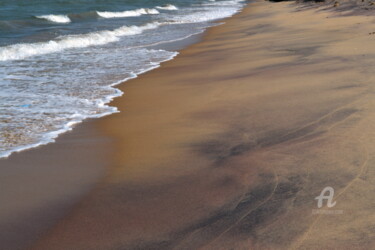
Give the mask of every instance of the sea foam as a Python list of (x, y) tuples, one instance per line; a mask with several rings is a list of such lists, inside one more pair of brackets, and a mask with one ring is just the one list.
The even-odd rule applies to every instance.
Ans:
[(173, 21), (180, 23), (191, 23), (208, 22), (232, 16), (240, 11), (243, 6), (243, 0), (228, 0), (226, 1), (212, 1), (204, 3), (196, 4), (193, 5), (195, 10), (190, 13), (186, 15), (177, 16), (177, 15), (173, 17)]
[[(114, 98), (123, 94), (115, 85), (138, 76), (138, 75), (153, 69), (159, 67), (161, 62), (169, 60), (175, 57), (178, 53), (163, 50), (137, 49), (128, 49), (120, 43), (109, 47), (111, 53), (105, 53), (99, 49), (89, 50), (90, 57), (84, 56), (77, 51), (68, 51), (62, 56), (58, 54), (50, 54), (28, 59), (11, 62), (12, 67), (8, 67), (9, 62), (0, 62), (0, 78), (5, 80), (0, 82), (0, 86), (4, 91), (0, 92), (0, 100), (6, 101), (7, 105), (0, 117), (3, 122), (0, 123), (0, 158), (7, 157), (12, 153), (35, 147), (53, 142), (58, 135), (70, 130), (76, 124), (87, 118), (95, 118), (118, 112), (116, 107), (107, 106), (109, 102)], [(20, 91), (25, 88), (29, 91)]]

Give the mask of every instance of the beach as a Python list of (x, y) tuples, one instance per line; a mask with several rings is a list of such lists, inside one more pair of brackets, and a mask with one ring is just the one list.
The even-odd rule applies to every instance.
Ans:
[[(121, 112), (97, 119), (92, 119), (78, 125), (71, 131), (59, 137), (55, 143), (11, 155), (8, 159), (0, 159), (1, 201), (8, 206), (0, 210), (0, 244), (5, 249), (202, 249), (370, 249), (375, 247), (375, 184), (375, 130), (374, 73), (375, 53), (374, 16), (335, 11), (334, 7), (317, 3), (307, 5), (290, 2), (273, 3), (264, 1), (255, 1), (248, 4), (241, 12), (230, 18), (223, 20), (224, 24), (208, 29), (198, 42), (182, 50), (173, 60), (162, 63), (160, 68), (141, 75), (118, 86), (125, 94), (111, 102)], [(325, 187), (333, 187), (335, 207), (319, 208), (316, 199)]]

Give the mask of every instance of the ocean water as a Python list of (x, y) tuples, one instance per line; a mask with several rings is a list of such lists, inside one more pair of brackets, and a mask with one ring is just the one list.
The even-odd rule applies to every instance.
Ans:
[(166, 44), (167, 49), (170, 41), (177, 41), (202, 32), (217, 20), (231, 16), (240, 10), (244, 4), (241, 0), (84, 0), (0, 0), (0, 157), (8, 157), (11, 153), (51, 142), (60, 134), (71, 129), (76, 124), (87, 118), (100, 117), (117, 112), (117, 108), (107, 105), (113, 98), (124, 94), (114, 86), (120, 83), (136, 77), (140, 74), (158, 67), (160, 63), (174, 58), (179, 52), (152, 48), (155, 44)]

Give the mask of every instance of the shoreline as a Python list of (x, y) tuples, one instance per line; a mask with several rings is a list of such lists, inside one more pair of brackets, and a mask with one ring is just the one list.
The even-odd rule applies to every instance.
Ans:
[[(106, 116), (116, 113), (116, 111), (111, 111), (111, 112), (99, 114), (91, 116), (86, 117), (79, 121), (71, 121), (64, 125), (64, 128), (54, 131), (50, 131), (43, 136), (48, 138), (42, 141), (22, 146), (19, 146), (0, 154), (0, 160), (5, 160), (13, 154), (19, 153), (41, 147), (46, 146), (50, 144), (55, 143), (58, 138), (66, 133), (70, 132), (78, 125), (88, 120), (92, 120), (99, 119)], [(170, 58), (165, 61), (161, 61), (156, 68), (150, 68), (145, 71), (138, 74), (134, 77), (127, 78), (123, 80), (116, 82), (112, 83), (108, 86), (117, 90), (119, 85), (123, 84), (128, 81), (139, 77), (139, 76), (148, 72), (156, 69), (160, 67), (160, 64), (174, 59), (178, 54), (178, 51), (183, 49), (192, 44), (199, 42), (200, 38), (205, 31), (200, 33), (193, 34), (183, 38), (168, 42), (147, 46), (144, 48), (155, 49), (162, 49), (167, 50), (171, 52), (176, 52), (177, 54)], [(106, 106), (116, 98), (121, 97), (124, 93), (117, 93), (106, 97), (102, 100), (111, 100), (108, 102), (104, 102)], [(207, 29), (212, 27), (208, 27)]]
[[(49, 231), (35, 244), (34, 249), (150, 249), (223, 249), (234, 248), (273, 249), (277, 246), (283, 249), (325, 247), (347, 249), (354, 246), (370, 247), (375, 245), (371, 224), (374, 220), (372, 202), (374, 173), (373, 168), (374, 159), (373, 132), (374, 109), (371, 65), (374, 61), (375, 49), (370, 42), (371, 17), (354, 16), (330, 18), (331, 13), (317, 10), (298, 10), (294, 3), (272, 3), (259, 1), (248, 4), (241, 12), (226, 20), (224, 25), (213, 27), (206, 31), (201, 41), (186, 48), (174, 60), (163, 63), (160, 68), (146, 73), (119, 86), (125, 95), (110, 102), (122, 112), (78, 125), (73, 131), (58, 137), (57, 143), (16, 154), (7, 161), (9, 174), (1, 175), (5, 181), (16, 172), (21, 175), (24, 170), (15, 170), (10, 164), (28, 163), (40, 166), (37, 174), (44, 175), (45, 187), (50, 185), (46, 168), (53, 175), (65, 174), (56, 185), (55, 190), (41, 187), (36, 191), (22, 183), (21, 190), (32, 192), (26, 196), (35, 198), (34, 191), (43, 198), (49, 192), (60, 190), (59, 200), (69, 199), (69, 206), (79, 201), (65, 216), (51, 216), (44, 222)], [(335, 216), (313, 215), (311, 211), (317, 208), (314, 198), (327, 185), (335, 187), (338, 206), (345, 213)], [(50, 201), (47, 209), (36, 208), (42, 215), (62, 205)], [(29, 225), (40, 226), (42, 222), (30, 221)], [(60, 166), (49, 167), (58, 160), (62, 161)], [(77, 175), (75, 166), (84, 167)], [(82, 182), (86, 183), (84, 188), (77, 188)], [(71, 171), (60, 168), (70, 166)]]
[[(78, 123), (74, 124), (72, 128), (61, 133), (51, 142), (36, 144), (39, 146), (26, 146), (20, 150), (12, 151), (8, 156), (0, 157), (0, 182), (2, 183), (0, 191), (0, 200), (8, 204), (0, 208), (0, 245), (8, 249), (22, 249), (27, 248), (40, 238), (51, 228), (71, 212), (80, 202), (86, 196), (105, 179), (108, 171), (108, 163), (109, 155), (113, 147), (113, 139), (103, 134), (98, 127), (99, 120), (117, 113), (112, 113), (99, 117), (89, 117)], [(208, 29), (215, 27), (231, 17), (212, 22), (210, 26), (203, 31), (178, 40), (152, 45), (146, 48), (159, 49), (178, 52), (196, 43), (200, 42)], [(118, 89), (130, 81), (159, 68), (165, 63), (175, 59), (173, 58), (167, 61), (161, 62), (160, 66), (140, 74), (135, 78), (114, 84), (114, 88)], [(124, 98), (126, 94), (115, 96), (107, 105), (112, 106), (113, 101), (118, 98)], [(19, 180), (23, 181), (20, 187)], [(26, 200), (20, 203), (21, 198)], [(69, 187), (64, 186), (69, 183)]]

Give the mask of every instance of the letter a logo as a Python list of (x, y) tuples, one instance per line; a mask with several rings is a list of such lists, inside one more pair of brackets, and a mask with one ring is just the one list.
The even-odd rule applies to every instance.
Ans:
[[(332, 202), (334, 194), (334, 189), (331, 187), (325, 187), (322, 191), (320, 195), (314, 198), (317, 200), (318, 200), (318, 208), (321, 208), (323, 205), (323, 200), (326, 199), (327, 201), (327, 207), (331, 208), (335, 206), (336, 204), (336, 202)], [(328, 195), (324, 195), (328, 192), (330, 193)]]

